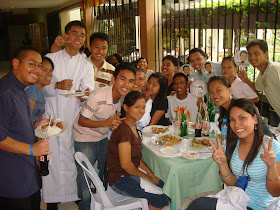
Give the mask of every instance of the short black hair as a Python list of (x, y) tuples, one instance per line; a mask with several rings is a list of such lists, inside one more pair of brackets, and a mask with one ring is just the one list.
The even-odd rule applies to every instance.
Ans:
[(140, 68), (136, 68), (136, 73), (139, 72), (143, 73), (144, 74), (146, 73)]
[(90, 46), (94, 41), (96, 39), (101, 39), (106, 41), (109, 46), (109, 39), (108, 35), (102, 32), (96, 32), (94, 33), (90, 36)]
[(65, 33), (68, 33), (72, 26), (78, 26), (85, 29), (86, 32), (86, 28), (84, 24), (84, 23), (78, 20), (74, 20), (76, 21), (72, 21), (68, 23), (65, 27)]
[(252, 46), (259, 45), (260, 48), (265, 54), (268, 50), (268, 45), (266, 41), (265, 40), (257, 39), (255, 40), (254, 40), (250, 42), (249, 43), (246, 47), (247, 50), (249, 50)]
[(141, 60), (143, 59), (144, 61), (145, 59), (148, 64), (148, 60), (144, 57), (139, 57), (141, 58), (137, 59), (136, 63), (138, 64), (140, 61)]
[(17, 48), (14, 53), (13, 58), (13, 59), (15, 58), (21, 60), (19, 59), (24, 59), (26, 55), (26, 53), (30, 51), (34, 51), (40, 54), (40, 53), (36, 48), (28, 46), (22, 46), (18, 48)]
[(118, 63), (122, 63), (123, 62), (122, 57), (120, 54), (116, 53), (114, 54), (113, 54), (118, 61)]
[(190, 55), (194, 53), (199, 52), (203, 57), (208, 59), (208, 55), (200, 48), (193, 48), (189, 53), (189, 55), (188, 60), (190, 56)]
[(45, 56), (42, 58), (42, 62), (46, 60), (47, 61), (51, 64), (53, 71), (54, 69), (54, 65), (53, 61), (49, 58)]
[(135, 66), (133, 64), (126, 62), (119, 64), (116, 68), (113, 75), (116, 79), (117, 77), (117, 76), (120, 72), (122, 70), (127, 70), (131, 71), (136, 77), (136, 73)]
[(224, 57), (221, 63), (222, 64), (225, 60), (229, 60), (233, 62), (234, 66), (237, 67), (237, 65), (236, 65), (233, 57), (231, 56), (227, 56), (225, 57)]
[(185, 78), (187, 84), (188, 82), (188, 78), (186, 74), (181, 72), (177, 73), (173, 76), (173, 81), (174, 83), (174, 79), (181, 76)]
[(165, 60), (170, 60), (173, 64), (174, 66), (178, 67), (179, 65), (178, 59), (175, 57), (171, 55), (166, 55), (168, 56), (163, 57), (162, 62)]

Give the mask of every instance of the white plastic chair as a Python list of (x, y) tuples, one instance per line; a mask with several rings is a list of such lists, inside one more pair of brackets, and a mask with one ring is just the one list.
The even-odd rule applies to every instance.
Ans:
[[(91, 197), (91, 210), (102, 210), (100, 209), (108, 210), (112, 209), (117, 210), (132, 209), (141, 208), (145, 210), (148, 210), (148, 207), (147, 200), (142, 198), (134, 198), (121, 195), (117, 193), (108, 186), (108, 189), (105, 191), (103, 184), (93, 167), (86, 156), (82, 153), (80, 152), (76, 152), (74, 156), (77, 162), (81, 167), (83, 171), (84, 177), (86, 181)], [(91, 192), (90, 187), (90, 183), (88, 179), (88, 176), (96, 188), (97, 193), (95, 194)]]

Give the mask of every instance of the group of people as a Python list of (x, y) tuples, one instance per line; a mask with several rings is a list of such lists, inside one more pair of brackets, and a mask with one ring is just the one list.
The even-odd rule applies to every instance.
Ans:
[[(40, 188), (48, 210), (57, 209), (57, 203), (76, 201), (80, 210), (90, 209), (90, 195), (81, 169), (74, 161), (74, 153), (79, 151), (85, 154), (93, 166), (97, 160), (97, 167), (100, 179), (104, 180), (105, 166), (108, 170), (108, 181), (113, 190), (121, 194), (148, 199), (150, 209), (160, 209), (168, 205), (168, 197), (164, 194), (149, 193), (140, 187), (141, 179), (145, 179), (151, 183), (160, 187), (164, 184), (142, 160), (141, 147), (141, 129), (148, 125), (168, 125), (174, 121), (178, 106), (187, 107), (191, 121), (195, 121), (200, 105), (204, 103), (202, 99), (189, 92), (190, 82), (187, 74), (179, 72), (180, 66), (177, 58), (168, 54), (162, 59), (161, 73), (148, 69), (148, 60), (139, 56), (135, 65), (119, 61), (114, 67), (105, 60), (109, 43), (108, 36), (103, 33), (93, 33), (90, 37), (90, 57), (86, 58), (80, 53), (80, 48), (85, 44), (86, 28), (81, 21), (72, 21), (65, 26), (65, 34), (56, 38), (50, 53), (43, 57), (33, 48), (19, 48), (13, 58), (11, 71), (0, 80), (0, 168), (1, 172), (0, 179), (5, 181), (0, 183), (0, 209), (40, 209)], [(246, 191), (252, 200), (248, 207), (255, 209), (266, 207), (280, 191), (280, 143), (265, 136), (273, 136), (268, 127), (262, 122), (258, 111), (254, 104), (258, 99), (255, 90), (263, 90), (272, 106), (279, 115), (280, 110), (276, 95), (279, 88), (275, 82), (279, 81), (280, 66), (276, 63), (268, 61), (267, 48), (263, 48), (264, 40), (258, 40), (247, 44), (248, 58), (252, 65), (261, 71), (255, 85), (247, 78), (244, 71), (237, 77), (238, 68), (231, 57), (224, 58), (221, 64), (215, 63), (216, 74), (210, 78), (201, 73), (202, 66), (208, 58), (206, 53), (198, 47), (189, 51), (189, 63), (195, 69), (194, 80), (203, 80), (208, 86), (210, 98), (221, 111), (220, 116), (229, 118), (229, 125), (226, 150), (222, 151), (219, 139), (217, 148), (213, 145), (214, 150), (213, 159), (219, 164), (221, 177), (227, 185), (234, 185), (237, 179), (245, 174), (250, 177)], [(60, 118), (68, 123), (68, 129), (59, 136), (44, 139), (36, 138), (33, 129), (46, 122), (50, 115), (55, 119)], [(50, 155), (49, 168), (49, 175), (39, 178), (36, 156)], [(65, 97), (59, 93), (70, 90), (90, 91), (88, 98), (80, 97)], [(204, 209), (196, 205), (203, 203), (214, 208), (218, 200), (208, 201), (201, 200), (190, 204), (190, 209)]]

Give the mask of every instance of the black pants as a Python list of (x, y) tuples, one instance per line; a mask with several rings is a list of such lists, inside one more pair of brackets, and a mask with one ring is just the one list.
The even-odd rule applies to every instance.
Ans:
[(40, 190), (38, 191), (32, 195), (26, 198), (10, 198), (0, 197), (0, 210), (40, 210), (40, 203), (41, 201)]

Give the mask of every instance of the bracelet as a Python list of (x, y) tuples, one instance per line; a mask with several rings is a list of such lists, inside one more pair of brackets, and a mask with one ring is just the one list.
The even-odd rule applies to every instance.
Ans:
[(279, 176), (277, 176), (274, 180), (268, 179), (266, 176), (266, 180), (269, 181), (273, 182), (278, 180)]
[(147, 173), (152, 172), (153, 172), (150, 168), (147, 172), (146, 170)]
[(231, 175), (232, 172), (231, 171), (226, 175), (225, 176), (221, 175), (220, 170), (219, 173), (222, 178), (225, 178)]
[(30, 147), (30, 155), (33, 156), (33, 144), (31, 144)]

